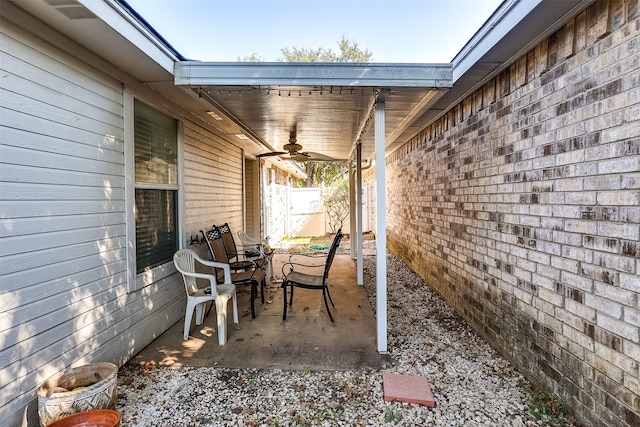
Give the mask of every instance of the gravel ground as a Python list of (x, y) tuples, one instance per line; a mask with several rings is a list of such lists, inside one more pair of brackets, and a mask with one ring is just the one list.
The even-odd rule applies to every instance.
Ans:
[[(385, 402), (383, 396), (382, 372), (365, 369), (358, 371), (315, 371), (249, 370), (208, 367), (168, 369), (127, 364), (120, 370), (118, 378), (119, 399), (116, 410), (122, 414), (121, 426), (378, 426), (576, 426), (573, 420), (554, 415), (537, 418), (532, 414), (540, 406), (527, 391), (530, 387), (525, 378), (500, 356), (479, 336), (435, 293), (428, 289), (422, 280), (394, 256), (388, 255), (388, 301), (389, 307), (388, 346), (393, 365), (386, 372), (426, 376), (431, 386), (436, 404), (434, 408), (399, 402)], [(365, 257), (365, 286), (371, 303), (375, 308), (375, 257)], [(542, 402), (544, 407), (557, 407), (553, 402)]]

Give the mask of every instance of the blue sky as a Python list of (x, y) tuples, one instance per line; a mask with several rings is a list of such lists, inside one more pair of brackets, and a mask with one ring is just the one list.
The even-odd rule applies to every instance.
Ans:
[(330, 48), (337, 52), (337, 43), (344, 35), (362, 49), (369, 49), (373, 54), (373, 62), (392, 62), (441, 63), (450, 61), (488, 18), (502, 0), (244, 0), (126, 0), (130, 5), (144, 18), (180, 53), (187, 58), (204, 61), (235, 61), (255, 53), (266, 61), (274, 61), (281, 57), (281, 48)]

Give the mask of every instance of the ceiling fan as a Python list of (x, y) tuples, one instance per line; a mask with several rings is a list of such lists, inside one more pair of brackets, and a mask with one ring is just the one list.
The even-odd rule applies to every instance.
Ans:
[(285, 160), (292, 160), (301, 162), (312, 161), (335, 161), (336, 159), (320, 153), (310, 152), (305, 152), (301, 151), (303, 147), (297, 143), (296, 132), (292, 130), (290, 133), (289, 142), (282, 147), (284, 151), (279, 151), (257, 154), (256, 157), (259, 158), (275, 156), (279, 156)]

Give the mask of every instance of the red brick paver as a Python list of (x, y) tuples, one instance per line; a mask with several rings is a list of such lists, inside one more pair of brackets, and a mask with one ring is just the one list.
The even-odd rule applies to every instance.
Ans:
[(429, 407), (435, 407), (435, 402), (429, 384), (426, 378), (422, 377), (389, 373), (383, 373), (384, 401), (401, 401), (409, 403), (419, 403)]

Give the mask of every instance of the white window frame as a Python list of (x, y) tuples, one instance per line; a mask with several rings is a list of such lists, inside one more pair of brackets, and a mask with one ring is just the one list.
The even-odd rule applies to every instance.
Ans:
[[(125, 215), (127, 248), (126, 252), (127, 262), (127, 292), (134, 292), (140, 290), (177, 272), (172, 261), (163, 264), (141, 273), (137, 273), (136, 258), (135, 188), (148, 188), (177, 190), (177, 199), (178, 249), (183, 247), (184, 214), (183, 167), (183, 122), (163, 109), (159, 108), (151, 102), (140, 97), (135, 97), (132, 93), (124, 92), (124, 142), (125, 188)], [(134, 121), (134, 102), (136, 98), (164, 114), (177, 120), (177, 148), (178, 152), (177, 177), (177, 185), (147, 185), (135, 182), (135, 152)]]

